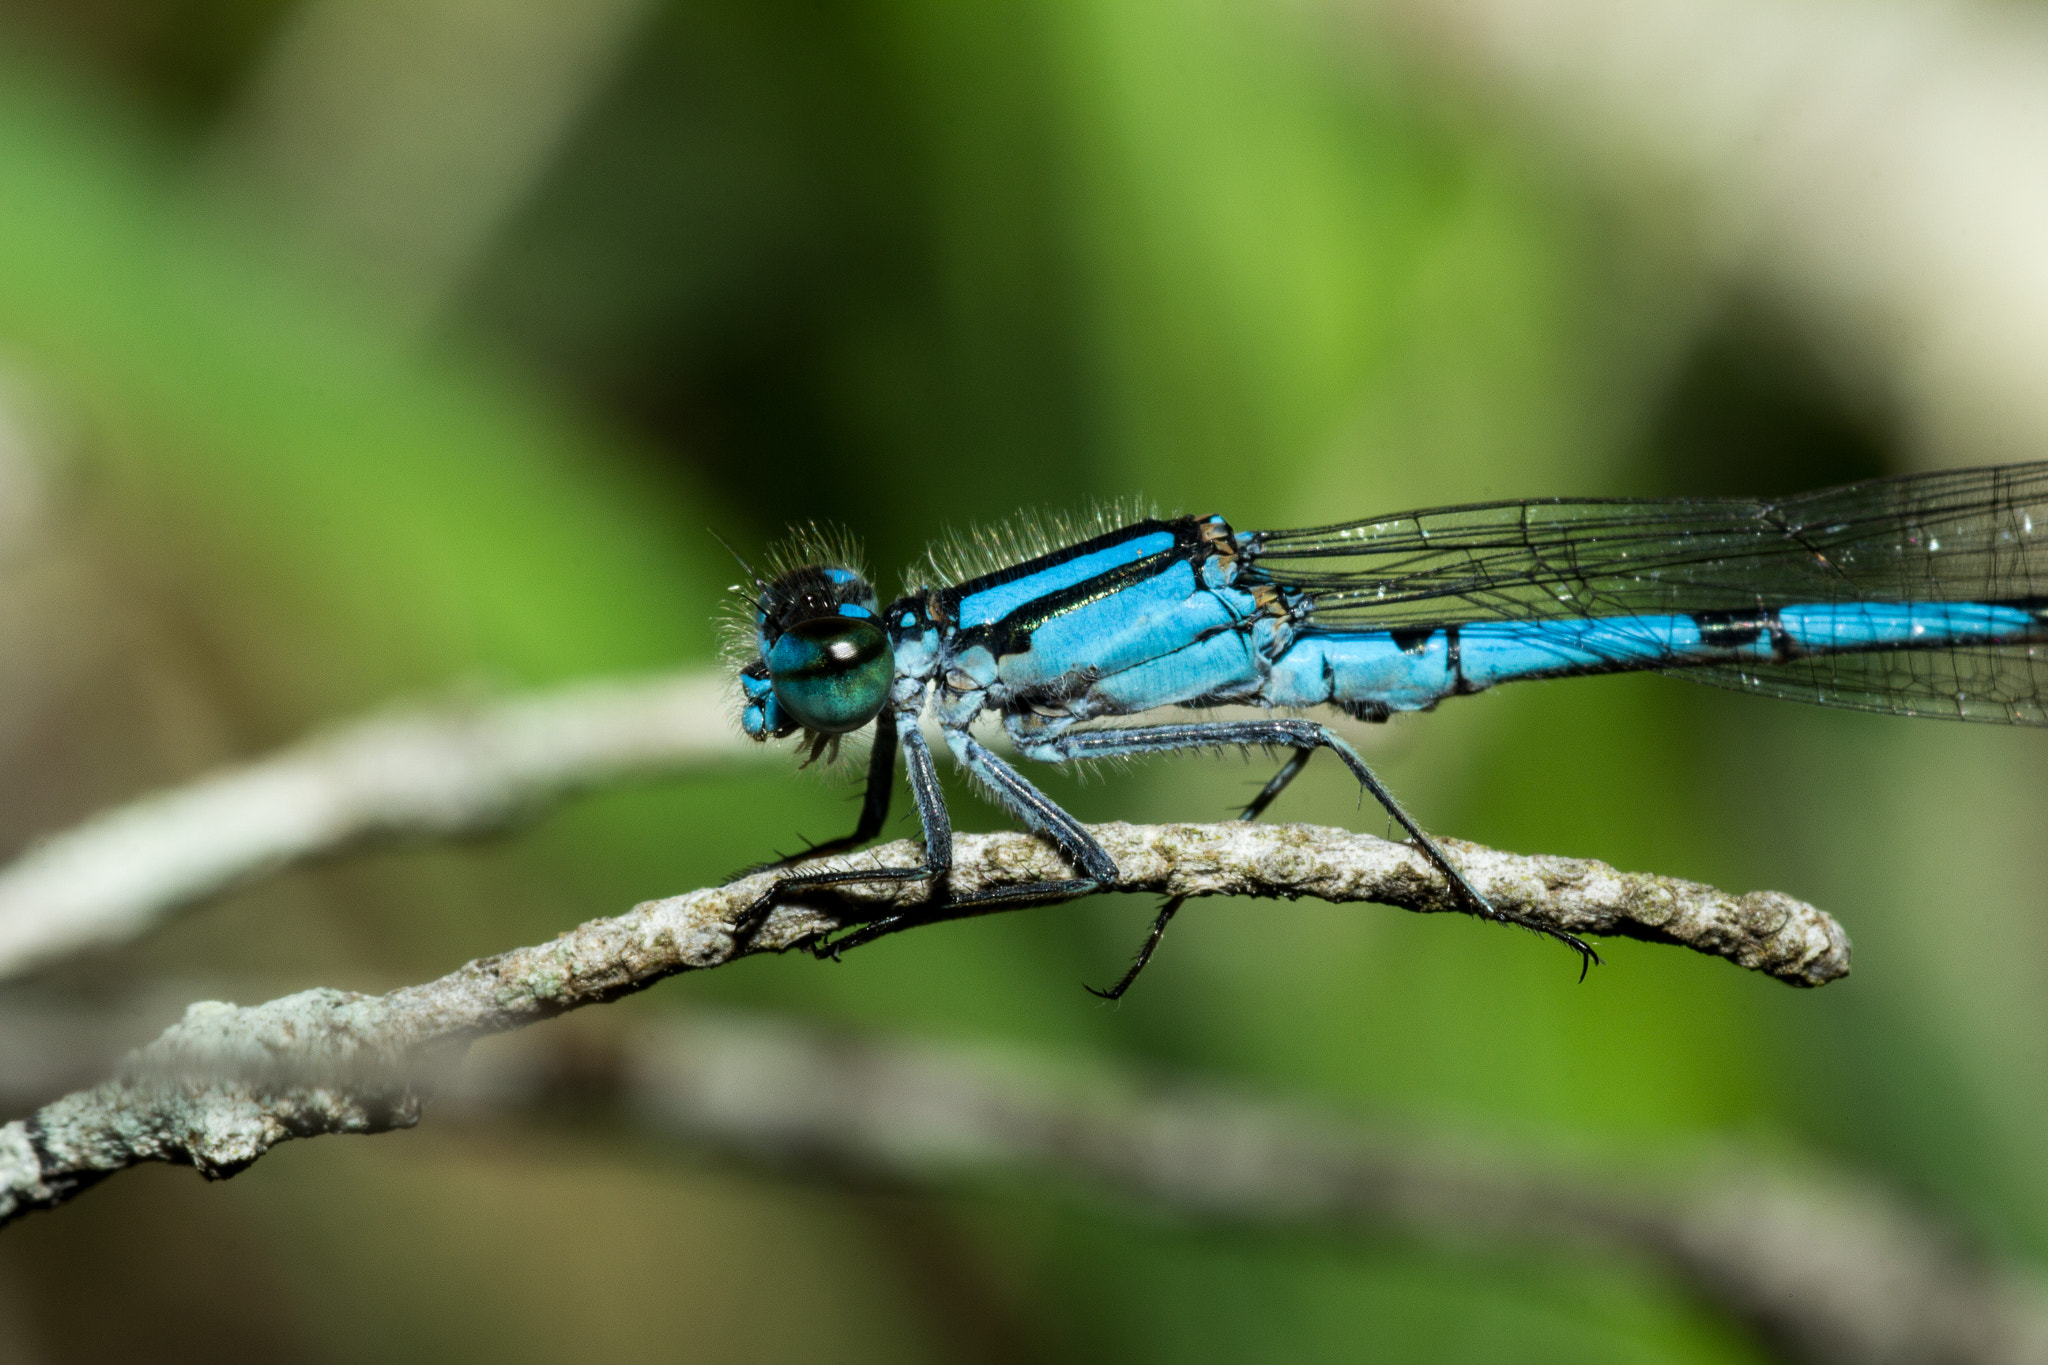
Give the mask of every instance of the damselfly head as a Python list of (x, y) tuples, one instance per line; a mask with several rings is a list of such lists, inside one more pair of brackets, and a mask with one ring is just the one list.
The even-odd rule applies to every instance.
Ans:
[(893, 678), (893, 653), (878, 616), (876, 596), (849, 543), (834, 544), (814, 530), (771, 558), (771, 576), (740, 590), (751, 609), (751, 647), (739, 670), (742, 731), (756, 739), (782, 737), (803, 729), (813, 737), (812, 758), (825, 751), (837, 737), (862, 728), (882, 710)]

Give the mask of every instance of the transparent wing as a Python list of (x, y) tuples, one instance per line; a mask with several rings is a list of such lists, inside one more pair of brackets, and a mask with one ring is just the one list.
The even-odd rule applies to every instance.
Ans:
[[(1306, 594), (1316, 623), (1390, 629), (1482, 621), (1761, 611), (1794, 604), (1865, 602), (2048, 602), (2048, 462), (1875, 480), (1780, 500), (1545, 500), (1432, 509), (1334, 526), (1253, 533), (1242, 538), (1250, 577)], [(1741, 664), (1677, 664), (1666, 671), (1721, 685), (1840, 706), (2011, 723), (2048, 724), (2048, 644), (1888, 649)]]

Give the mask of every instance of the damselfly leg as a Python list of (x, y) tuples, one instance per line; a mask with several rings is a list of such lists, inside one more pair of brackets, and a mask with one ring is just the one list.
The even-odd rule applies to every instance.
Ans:
[[(930, 881), (932, 890), (924, 904), (863, 923), (835, 938), (820, 938), (807, 945), (816, 956), (836, 958), (840, 953), (913, 926), (1057, 902), (1090, 894), (1117, 880), (1116, 864), (1086, 830), (993, 753), (966, 735), (951, 737), (956, 756), (1023, 822), (1053, 843), (1085, 876), (954, 896), (946, 886), (953, 862), (951, 826), (928, 745), (915, 725), (904, 723), (899, 732), (911, 792), (925, 831), (925, 859), (919, 866), (851, 868), (779, 878), (734, 924), (735, 941), (749, 944), (775, 905), (805, 891), (870, 882)], [(886, 772), (871, 774), (871, 784), (886, 780)]]
[[(820, 956), (830, 956), (914, 926), (1070, 900), (1113, 886), (1119, 876), (1115, 862), (1086, 829), (1009, 765), (965, 732), (952, 732), (947, 737), (955, 757), (1007, 809), (1035, 833), (1051, 842), (1083, 876), (955, 896), (946, 891), (944, 874), (936, 874), (933, 897), (924, 904), (900, 914), (879, 918), (812, 947)], [(937, 819), (947, 819), (933, 776), (930, 795), (938, 805)], [(919, 733), (914, 743), (929, 765), (929, 754)], [(906, 733), (906, 754), (913, 747)]]
[[(1113, 986), (1105, 990), (1084, 985), (1084, 990), (1107, 1002), (1120, 1000), (1146, 968), (1172, 920), (1187, 899), (1184, 894), (1171, 897), (1161, 906), (1147, 935), (1129, 968)], [(1255, 821), (1286, 788), (1303, 769), (1315, 750), (1308, 747), (1297, 749), (1236, 818), (1241, 821)]]
[[(1480, 917), (1520, 926), (1561, 941), (1581, 955), (1582, 970), (1599, 961), (1598, 952), (1574, 934), (1498, 909), (1468, 881), (1456, 864), (1414, 820), (1350, 745), (1324, 725), (1298, 718), (1266, 721), (1202, 722), (1070, 732), (1032, 745), (1031, 757), (1053, 762), (1200, 748), (1289, 747), (1297, 753), (1247, 809), (1254, 817), (1300, 772), (1301, 752), (1325, 747), (1337, 755), (1360, 784), (1408, 834), (1413, 845), (1446, 876), (1455, 895)], [(1164, 934), (1163, 923), (1155, 923), (1156, 934)], [(1158, 939), (1150, 938), (1145, 958)]]

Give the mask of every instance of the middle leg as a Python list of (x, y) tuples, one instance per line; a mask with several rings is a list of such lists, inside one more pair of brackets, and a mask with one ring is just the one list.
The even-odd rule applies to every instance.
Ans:
[(816, 950), (830, 956), (910, 927), (1077, 899), (1114, 884), (1119, 874), (1115, 862), (1085, 828), (1008, 764), (962, 730), (948, 734), (949, 745), (959, 762), (1007, 809), (1034, 832), (1058, 848), (1082, 875), (960, 896), (945, 895), (935, 883), (934, 899), (917, 909), (871, 921), (818, 946)]
[[(886, 711), (877, 733), (877, 755), (883, 754), (882, 739), (887, 735), (889, 756), (895, 752), (899, 736), (910, 790), (920, 818), (925, 845), (923, 862), (914, 866), (885, 867), (796, 874), (780, 878), (734, 921), (734, 941), (749, 945), (776, 903), (792, 892), (872, 881), (931, 881), (942, 884), (952, 864), (951, 820), (938, 786), (932, 757), (912, 714), (899, 720)], [(874, 836), (886, 814), (892, 770), (878, 761), (871, 767), (861, 822), (853, 836), (818, 846), (833, 851)], [(788, 865), (786, 860), (756, 871)]]
[(735, 878), (784, 867), (856, 848), (874, 839), (884, 826), (890, 808), (895, 760), (898, 750), (898, 718), (893, 711), (886, 709), (876, 717), (861, 811), (855, 828), (850, 834), (810, 844), (801, 852), (751, 866), (735, 874)]

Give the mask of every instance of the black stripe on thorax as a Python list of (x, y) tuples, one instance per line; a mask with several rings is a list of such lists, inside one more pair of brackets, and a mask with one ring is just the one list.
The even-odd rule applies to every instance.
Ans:
[(1187, 561), (1199, 565), (1218, 551), (1202, 532), (1206, 518), (1186, 517), (1170, 521), (1152, 520), (1138, 523), (935, 594), (934, 603), (948, 620), (955, 618), (958, 600), (1129, 539), (1165, 530), (1173, 532), (1176, 540), (1171, 547), (1028, 601), (997, 621), (960, 630), (953, 638), (954, 648), (983, 644), (998, 658), (1028, 650), (1034, 629), (1057, 616), (1112, 595)]
[(1201, 546), (1178, 545), (1025, 603), (998, 621), (965, 629), (955, 637), (959, 645), (985, 644), (997, 658), (1029, 650), (1033, 632), (1041, 625), (1069, 611), (1113, 595), (1184, 562), (1201, 557)]
[(1109, 548), (1119, 543), (1164, 531), (1172, 531), (1175, 536), (1175, 548), (1199, 542), (1199, 518), (1191, 516), (1168, 520), (1153, 518), (1139, 521), (1030, 559), (1019, 562), (940, 590), (935, 596), (945, 599), (948, 606), (967, 596), (1012, 582), (1085, 555)]

